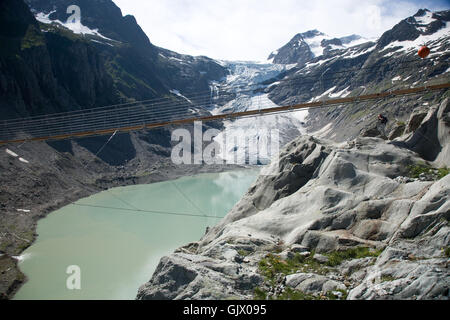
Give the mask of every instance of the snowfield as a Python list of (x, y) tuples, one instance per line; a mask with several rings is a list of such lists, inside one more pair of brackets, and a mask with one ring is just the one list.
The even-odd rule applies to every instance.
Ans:
[(82, 21), (70, 22), (63, 22), (59, 20), (52, 20), (48, 17), (56, 11), (56, 10), (50, 12), (46, 14), (42, 12), (36, 14), (35, 17), (37, 21), (47, 24), (51, 24), (55, 23), (60, 25), (68, 29), (77, 34), (86, 35), (90, 35), (97, 36), (106, 40), (108, 40), (113, 41), (113, 40), (104, 36), (98, 32), (98, 29), (90, 29), (89, 27), (85, 26), (80, 22)]

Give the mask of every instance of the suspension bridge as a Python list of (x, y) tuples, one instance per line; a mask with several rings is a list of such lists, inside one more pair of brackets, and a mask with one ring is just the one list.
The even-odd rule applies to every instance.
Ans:
[(198, 116), (191, 105), (180, 103), (173, 103), (169, 107), (167, 102), (137, 102), (129, 104), (98, 108), (45, 116), (40, 116), (29, 118), (3, 121), (0, 130), (0, 144), (21, 143), (33, 141), (40, 141), (55, 140), (111, 134), (115, 132), (126, 132), (158, 128), (168, 126), (188, 124), (197, 121), (205, 122), (218, 120), (233, 119), (263, 115), (298, 111), (306, 109), (336, 106), (403, 96), (419, 94), (450, 88), (450, 82), (440, 84), (386, 91), (378, 93), (310, 102), (290, 105), (237, 112), (228, 112), (212, 115)]
[[(199, 92), (188, 97), (175, 93), (179, 96), (178, 100), (163, 98), (154, 99), (60, 113), (50, 114), (0, 121), (0, 145), (39, 141), (56, 140), (76, 138), (152, 129), (176, 125), (183, 125), (198, 121), (202, 122), (260, 116), (298, 111), (308, 109), (330, 107), (338, 105), (346, 105), (369, 101), (381, 100), (386, 98), (422, 94), (429, 92), (450, 89), (450, 82), (425, 86), (411, 87), (355, 96), (350, 96), (328, 99), (311, 100), (307, 102), (273, 107), (273, 103), (258, 103), (258, 108), (244, 111), (216, 112), (213, 115), (210, 111), (216, 106), (213, 101), (212, 92)], [(327, 76), (302, 74), (290, 79), (283, 79), (276, 82), (285, 86), (296, 86), (300, 84), (320, 84), (324, 87), (324, 82), (330, 82), (355, 76), (358, 72), (364, 69), (370, 72), (377, 72), (386, 66), (375, 65), (367, 67), (348, 69), (327, 73)], [(261, 90), (270, 86), (263, 83), (224, 88), (225, 93), (219, 94), (219, 100), (229, 101), (239, 94), (262, 92)], [(402, 61), (394, 67), (396, 71), (404, 69), (414, 70), (434, 63), (433, 59), (427, 60), (412, 59)], [(386, 75), (381, 71), (382, 79)]]

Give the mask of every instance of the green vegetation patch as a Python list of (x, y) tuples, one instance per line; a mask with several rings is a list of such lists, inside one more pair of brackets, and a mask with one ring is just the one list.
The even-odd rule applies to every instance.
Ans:
[(287, 275), (299, 272), (307, 273), (309, 272), (324, 275), (334, 270), (332, 269), (346, 260), (356, 259), (368, 257), (378, 257), (384, 249), (376, 249), (365, 247), (355, 247), (345, 250), (335, 251), (323, 254), (328, 258), (328, 262), (322, 263), (318, 262), (314, 257), (315, 252), (313, 251), (307, 256), (303, 256), (296, 252), (295, 257), (284, 260), (277, 255), (273, 254), (269, 254), (259, 262), (259, 271), (269, 282), (273, 282), (275, 279), (277, 274)]
[(334, 251), (330, 253), (324, 254), (329, 258), (327, 265), (332, 267), (336, 266), (340, 264), (346, 260), (356, 259), (368, 257), (377, 257), (382, 253), (383, 249), (376, 250), (371, 248), (365, 247), (356, 247), (345, 250), (339, 251)]
[(432, 168), (424, 164), (418, 164), (416, 165), (410, 165), (408, 168), (408, 173), (409, 177), (414, 178), (419, 178), (420, 174), (425, 173), (430, 173), (430, 172)]
[[(338, 289), (334, 291), (328, 291), (325, 295), (328, 301), (329, 300), (346, 300), (348, 295), (348, 293), (346, 290)], [(340, 292), (342, 294), (340, 295), (336, 294), (336, 292)]]
[(252, 252), (248, 250), (240, 249), (237, 251), (239, 255), (244, 257), (250, 255)]
[(448, 258), (450, 258), (450, 246), (446, 246), (448, 247), (443, 248), (443, 252), (445, 257)]
[[(128, 64), (127, 60), (120, 55), (116, 55), (112, 60), (108, 60), (105, 65), (108, 73), (112, 78), (116, 86), (125, 96), (129, 96), (131, 94), (125, 94), (128, 92), (139, 91), (143, 91), (151, 93), (157, 96), (157, 92), (145, 81), (146, 77), (142, 74), (142, 78), (138, 77), (135, 69), (133, 73), (133, 71)], [(174, 99), (173, 95), (164, 95), (163, 98)]]
[(422, 164), (417, 164), (408, 166), (408, 176), (411, 178), (419, 178), (421, 174), (425, 174), (433, 176), (436, 180), (442, 179), (444, 177), (450, 173), (450, 169), (445, 167), (437, 169), (430, 166), (424, 163), (420, 163)]
[(260, 288), (261, 287), (256, 287), (254, 290), (254, 300), (266, 300), (267, 298), (267, 292)]
[(302, 256), (298, 253), (292, 258), (284, 260), (278, 256), (274, 254), (269, 254), (259, 262), (259, 271), (266, 279), (273, 286), (276, 282), (277, 275), (287, 275), (299, 272), (313, 272), (319, 274), (327, 274), (330, 270), (325, 266), (321, 264), (313, 258), (315, 252), (313, 252), (308, 256)]
[[(287, 275), (297, 273), (311, 273), (325, 275), (335, 270), (335, 267), (347, 260), (369, 257), (378, 257), (384, 249), (376, 249), (365, 247), (355, 247), (345, 250), (335, 251), (323, 254), (328, 258), (327, 262), (322, 263), (314, 259), (314, 249), (309, 255), (303, 256), (297, 253), (291, 258), (284, 260), (276, 254), (271, 253), (259, 261), (258, 268), (259, 273), (264, 276), (266, 287), (273, 288)], [(281, 294), (275, 296), (270, 294), (260, 287), (254, 288), (254, 299), (260, 300), (271, 299), (294, 300), (305, 300), (320, 299), (331, 300), (346, 299), (348, 293), (344, 290), (339, 290), (328, 292), (324, 295), (317, 295), (307, 294), (298, 290), (294, 290), (290, 288), (285, 288)]]
[(439, 168), (438, 171), (438, 175), (439, 179), (441, 179), (450, 173), (450, 169), (448, 168)]
[(396, 278), (390, 275), (382, 275), (380, 281), (383, 282), (390, 282), (396, 280)]
[(21, 50), (29, 49), (30, 48), (39, 46), (43, 46), (45, 45), (45, 41), (44, 37), (38, 28), (37, 28), (33, 25), (29, 25), (25, 35), (22, 39), (21, 44)]
[(280, 295), (276, 296), (275, 300), (316, 300), (320, 299), (319, 297), (311, 294), (304, 293), (303, 291), (290, 288), (286, 288)]

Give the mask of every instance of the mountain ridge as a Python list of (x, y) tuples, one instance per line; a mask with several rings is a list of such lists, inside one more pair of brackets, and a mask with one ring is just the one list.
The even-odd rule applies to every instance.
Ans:
[(354, 34), (337, 38), (329, 36), (315, 29), (296, 34), (289, 42), (269, 55), (268, 60), (274, 63), (285, 64), (291, 64), (295, 63), (302, 65), (321, 55), (328, 55), (331, 51), (350, 47), (370, 40)]

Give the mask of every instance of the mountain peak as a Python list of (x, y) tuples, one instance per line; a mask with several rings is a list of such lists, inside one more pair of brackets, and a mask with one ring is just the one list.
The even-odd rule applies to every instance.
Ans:
[(268, 59), (273, 59), (273, 63), (288, 64), (294, 64), (292, 63), (302, 64), (306, 63), (316, 57), (329, 54), (332, 51), (340, 49), (344, 49), (367, 41), (369, 40), (355, 34), (339, 38), (332, 37), (316, 29), (315, 29), (296, 34), (287, 44), (271, 54)]
[(430, 41), (435, 40), (447, 34), (450, 28), (447, 23), (450, 21), (450, 10), (447, 10), (439, 12), (433, 12), (427, 9), (420, 9), (416, 14), (405, 19), (400, 22), (391, 29), (385, 32), (380, 38), (377, 44), (377, 48), (384, 48), (388, 46), (392, 47), (407, 48), (415, 48), (421, 44)]
[(305, 38), (311, 38), (319, 36), (325, 36), (327, 35), (321, 32), (316, 29), (312, 29), (314, 30), (310, 30), (303, 33), (299, 33)]
[(432, 12), (428, 9), (424, 8), (425, 9), (419, 9), (417, 13), (414, 15), (412, 16), (415, 17), (421, 17), (427, 15), (425, 14)]

